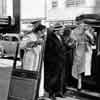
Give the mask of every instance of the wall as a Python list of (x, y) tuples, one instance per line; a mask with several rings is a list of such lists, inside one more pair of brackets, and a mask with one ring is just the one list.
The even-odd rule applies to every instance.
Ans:
[(6, 0), (0, 0), (0, 17), (7, 15), (6, 14)]
[(43, 18), (45, 17), (45, 0), (21, 0), (21, 19), (30, 19)]
[(94, 13), (100, 14), (100, 0), (95, 0), (95, 6), (93, 10), (94, 10)]
[[(52, 7), (52, 2), (53, 0), (47, 0), (47, 19), (50, 20), (65, 20), (63, 19), (68, 20), (74, 20), (76, 16), (81, 15), (79, 14), (90, 13), (100, 13), (100, 9), (99, 11), (100, 5), (100, 0), (59, 0), (54, 0), (57, 1), (58, 2), (58, 6), (53, 8)], [(69, 1), (69, 5), (71, 1), (73, 2), (74, 1), (74, 2), (76, 1), (80, 2), (79, 1), (82, 3), (78, 4), (73, 4), (72, 6), (68, 5), (66, 5), (66, 1), (67, 3)]]
[(10, 16), (13, 17), (13, 0), (6, 0), (6, 16)]

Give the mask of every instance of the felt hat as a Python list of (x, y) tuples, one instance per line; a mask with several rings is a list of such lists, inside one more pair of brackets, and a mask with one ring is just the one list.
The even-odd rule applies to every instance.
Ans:
[(58, 23), (57, 22), (54, 26), (54, 30), (57, 30), (64, 29), (64, 26), (62, 24)]

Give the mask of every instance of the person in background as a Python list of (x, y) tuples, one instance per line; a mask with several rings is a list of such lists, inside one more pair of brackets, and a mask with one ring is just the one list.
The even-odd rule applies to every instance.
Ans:
[[(78, 84), (77, 88), (79, 91), (82, 87), (82, 74), (85, 74), (86, 73), (86, 69), (87, 69), (90, 68), (88, 65), (87, 68), (86, 67), (87, 64), (90, 65), (90, 61), (88, 61), (90, 60), (86, 61), (86, 54), (89, 49), (89, 44), (90, 46), (93, 41), (93, 32), (91, 35), (91, 32), (89, 32), (88, 28), (90, 28), (90, 26), (84, 23), (84, 18), (83, 20), (82, 16), (80, 16), (76, 18), (77, 26), (71, 33), (70, 37), (75, 41), (75, 45), (76, 45), (74, 49), (74, 56), (72, 70), (72, 76), (76, 79), (78, 79)], [(89, 59), (91, 60), (91, 56)]]
[(36, 39), (33, 33), (35, 32), (33, 31), (37, 28), (35, 27), (39, 27), (37, 26), (41, 24), (41, 21), (39, 20), (35, 20), (29, 24), (24, 24), (22, 25), (22, 29), (21, 29), (23, 34), (21, 35), (23, 35), (21, 40), (19, 48), (20, 48), (21, 61), (22, 59), (23, 61), (23, 58), (25, 50), (26, 45), (29, 41), (34, 40)]
[(45, 90), (49, 93), (49, 97), (53, 99), (53, 100), (57, 98), (54, 97), (63, 97), (64, 82), (65, 76), (65, 57), (66, 59), (65, 52), (65, 45), (64, 47), (62, 37), (64, 33), (63, 30), (64, 32), (63, 26), (58, 23), (56, 24), (55, 24), (53, 32), (47, 35), (47, 38), (45, 50), (44, 66), (44, 82)]
[(41, 42), (42, 44), (42, 38), (41, 37), (43, 33), (44, 32), (42, 32), (44, 28), (45, 30), (45, 26), (41, 25), (37, 25), (39, 26), (37, 27), (31, 32), (26, 35), (21, 42), (21, 45), (25, 47), (24, 49), (25, 53), (23, 59), (23, 68), (28, 70), (32, 70), (36, 71), (38, 66), (38, 61), (39, 57), (38, 54), (39, 52), (37, 51), (41, 49), (39, 49), (40, 47)]
[(46, 26), (42, 25), (43, 24), (38, 24), (38, 26), (33, 29), (35, 30), (33, 30), (26, 35), (25, 36), (21, 42), (20, 47), (23, 47), (25, 54), (24, 52), (23, 60), (23, 64), (22, 68), (25, 70), (36, 71), (38, 71), (39, 67), (38, 69), (39, 66), (43, 67), (41, 69), (41, 75), (39, 88), (38, 89), (40, 90), (36, 90), (40, 93), (38, 95), (39, 97), (44, 96), (44, 65), (42, 61), (42, 66), (40, 65), (42, 60), (41, 59), (42, 54), (43, 52), (41, 51), (44, 41), (45, 37), (46, 33), (45, 35), (46, 30)]
[[(45, 94), (45, 90), (44, 90), (44, 51), (45, 51), (45, 42), (46, 42), (46, 35), (48, 34), (46, 33), (46, 26), (43, 25), (39, 25), (36, 29), (36, 30), (34, 30), (37, 33), (38, 32), (39, 35), (39, 40), (38, 40), (38, 43), (40, 43), (41, 44), (40, 52), (39, 52), (39, 49), (36, 50), (37, 53), (39, 58), (38, 59), (40, 59), (40, 61), (38, 60), (38, 62), (41, 68), (40, 72), (41, 71), (40, 85), (39, 85), (39, 90), (38, 90), (39, 91), (39, 95), (38, 96), (39, 96), (39, 100), (43, 100)], [(41, 64), (41, 61), (42, 61), (42, 64)], [(40, 55), (40, 56), (39, 56)], [(41, 64), (41, 65), (40, 64)]]
[(33, 32), (40, 24), (41, 26), (41, 20), (36, 20), (32, 22), (31, 23), (33, 27), (32, 30)]

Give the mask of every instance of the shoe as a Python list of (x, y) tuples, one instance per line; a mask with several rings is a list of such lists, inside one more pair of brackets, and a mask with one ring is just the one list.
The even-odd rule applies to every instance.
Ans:
[(79, 92), (83, 89), (81, 88), (77, 88), (77, 92), (78, 90)]
[(56, 97), (52, 96), (48, 97), (52, 100), (56, 100)]
[(62, 92), (59, 92), (55, 94), (55, 97), (59, 97), (64, 98), (65, 97)]
[(39, 100), (46, 100), (44, 96), (42, 96), (37, 99)]
[(65, 87), (63, 90), (63, 94), (65, 94), (67, 90)]
[(52, 100), (56, 100), (55, 94), (53, 94), (48, 97)]

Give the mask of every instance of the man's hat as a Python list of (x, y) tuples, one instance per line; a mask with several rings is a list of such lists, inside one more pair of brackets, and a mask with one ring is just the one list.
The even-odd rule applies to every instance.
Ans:
[(41, 22), (41, 20), (39, 19), (37, 19), (33, 21), (32, 20), (31, 24), (35, 24), (39, 22)]
[(84, 15), (79, 15), (81, 16), (77, 16), (75, 20), (78, 21), (84, 20)]
[(64, 29), (64, 26), (62, 24), (58, 23), (57, 22), (54, 26), (54, 30), (57, 30)]

